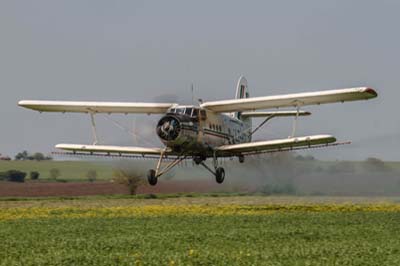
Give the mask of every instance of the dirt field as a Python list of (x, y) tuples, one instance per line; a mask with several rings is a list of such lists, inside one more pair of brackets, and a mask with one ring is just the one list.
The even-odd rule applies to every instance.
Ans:
[[(66, 183), (46, 182), (28, 182), (24, 183), (0, 182), (0, 197), (34, 197), (57, 196), (78, 196), (99, 195), (128, 194), (128, 190), (126, 186), (110, 182), (96, 182), (92, 183), (82, 182), (70, 182)], [(177, 193), (200, 192), (210, 192), (229, 191), (229, 187), (225, 186), (220, 186), (211, 180), (209, 181), (161, 181), (154, 188), (146, 184), (139, 187), (137, 192), (138, 194), (161, 193)]]

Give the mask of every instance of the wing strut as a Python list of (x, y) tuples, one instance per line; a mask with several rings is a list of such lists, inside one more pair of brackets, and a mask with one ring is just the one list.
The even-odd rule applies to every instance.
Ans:
[(295, 136), (297, 128), (297, 124), (300, 110), (300, 107), (298, 103), (296, 106), (296, 115), (293, 122), (292, 134), (291, 135), (289, 138), (293, 138)]
[(94, 113), (92, 112), (90, 112), (91, 121), (93, 136), (94, 140), (93, 145), (97, 145), (99, 143), (98, 138), (96, 125), (94, 117)]
[(264, 125), (270, 120), (275, 117), (275, 114), (271, 114), (273, 115), (268, 116), (261, 124), (250, 133), (250, 137)]

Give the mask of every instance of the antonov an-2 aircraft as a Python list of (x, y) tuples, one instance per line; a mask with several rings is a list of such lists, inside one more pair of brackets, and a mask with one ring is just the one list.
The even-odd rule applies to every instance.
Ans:
[[(23, 100), (18, 103), (20, 106), (42, 112), (65, 112), (86, 113), (91, 116), (95, 142), (91, 145), (79, 144), (57, 144), (56, 148), (79, 154), (84, 153), (122, 156), (126, 155), (157, 156), (158, 162), (155, 168), (148, 171), (147, 177), (150, 185), (156, 185), (159, 177), (166, 173), (183, 160), (191, 159), (198, 165), (202, 165), (214, 175), (217, 183), (223, 183), (225, 176), (224, 168), (220, 167), (218, 157), (237, 157), (242, 164), (245, 156), (261, 153), (332, 145), (336, 144), (336, 138), (331, 135), (314, 135), (298, 137), (295, 136), (297, 117), (311, 114), (299, 109), (303, 106), (371, 99), (377, 97), (377, 93), (373, 88), (363, 87), (260, 97), (250, 97), (247, 81), (244, 77), (240, 77), (237, 86), (235, 99), (218, 101), (200, 102), (199, 106), (187, 105), (183, 106), (173, 103), (106, 102), (47, 101)], [(109, 114), (116, 113), (127, 114), (131, 113), (152, 114), (163, 114), (156, 127), (156, 133), (165, 146), (164, 148), (148, 148), (128, 146), (121, 146), (99, 145), (97, 141), (94, 115), (101, 113)], [(271, 118), (290, 116), (294, 117), (293, 131), (290, 137), (286, 138), (252, 142), (252, 135)], [(252, 126), (252, 118), (261, 118), (266, 118), (260, 125), (254, 128)], [(263, 109), (277, 109), (284, 107), (290, 107), (295, 109), (286, 111), (256, 111)], [(213, 158), (213, 169), (203, 162), (208, 158)]]

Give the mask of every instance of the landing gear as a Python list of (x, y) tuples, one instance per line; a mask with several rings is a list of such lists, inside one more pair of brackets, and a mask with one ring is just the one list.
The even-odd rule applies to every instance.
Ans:
[(152, 169), (148, 171), (147, 176), (148, 181), (150, 185), (155, 186), (157, 184), (158, 178), (156, 175), (156, 171)]
[(225, 178), (225, 173), (224, 168), (220, 167), (219, 166), (216, 170), (215, 174), (216, 182), (220, 184), (223, 183), (223, 182)]
[(240, 163), (244, 163), (245, 159), (243, 155), (239, 155), (238, 158)]
[(157, 165), (156, 170), (152, 169), (148, 171), (147, 175), (148, 183), (153, 186), (157, 185), (158, 177), (159, 177), (164, 174), (171, 170), (174, 167), (184, 160), (185, 160), (187, 156), (186, 155), (182, 155), (178, 156), (168, 163), (163, 167), (162, 168), (162, 163), (165, 153), (165, 151), (163, 151), (160, 156), (160, 158)]
[(207, 159), (207, 157), (201, 155), (199, 156), (195, 156), (193, 159), (193, 160), (196, 165), (200, 165), (201, 163)]
[(204, 161), (201, 161), (200, 164), (215, 176), (215, 179), (218, 184), (222, 184), (225, 178), (225, 172), (224, 168), (218, 166), (218, 159), (215, 153), (214, 152), (213, 161), (215, 171), (212, 170), (209, 166), (204, 163)]

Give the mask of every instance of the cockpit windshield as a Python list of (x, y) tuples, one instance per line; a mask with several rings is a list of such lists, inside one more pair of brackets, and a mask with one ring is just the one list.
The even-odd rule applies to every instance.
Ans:
[(171, 108), (168, 113), (172, 113), (179, 114), (192, 117), (198, 117), (199, 115), (199, 108), (187, 107), (182, 107), (178, 108)]
[(185, 108), (177, 108), (175, 113), (180, 114), (184, 114), (185, 112)]

